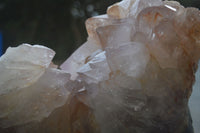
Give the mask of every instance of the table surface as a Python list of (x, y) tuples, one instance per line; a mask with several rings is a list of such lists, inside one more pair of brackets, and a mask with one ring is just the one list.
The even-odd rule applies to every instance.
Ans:
[[(195, 133), (200, 133), (200, 68), (198, 69), (196, 75), (196, 81), (193, 87), (193, 89), (192, 96), (190, 98), (189, 105), (193, 121), (193, 125)], [(199, 67), (200, 67), (200, 63), (199, 62)]]

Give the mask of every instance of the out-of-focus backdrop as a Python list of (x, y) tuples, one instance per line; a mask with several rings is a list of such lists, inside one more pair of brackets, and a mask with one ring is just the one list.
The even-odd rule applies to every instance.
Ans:
[(86, 41), (87, 37), (85, 26), (85, 20), (88, 18), (96, 15), (105, 13), (108, 6), (118, 1), (115, 0), (57, 0), (0, 0), (0, 31), (3, 36), (3, 51), (5, 51), (8, 46), (16, 46), (22, 43), (39, 44), (44, 45), (51, 48), (56, 51), (56, 56), (54, 61), (58, 62), (62, 62), (64, 60), (81, 44)]
[[(44, 45), (51, 48), (56, 51), (56, 56), (54, 60), (55, 62), (60, 63), (66, 59), (71, 53), (87, 39), (87, 35), (86, 30), (84, 24), (86, 19), (93, 16), (100, 14), (104, 14), (108, 6), (121, 0), (57, 0), (0, 0), (0, 36), (2, 33), (3, 39), (3, 51), (4, 53), (8, 46), (16, 46), (22, 43), (39, 44)], [(200, 0), (178, 0), (185, 6), (189, 6), (200, 7)]]

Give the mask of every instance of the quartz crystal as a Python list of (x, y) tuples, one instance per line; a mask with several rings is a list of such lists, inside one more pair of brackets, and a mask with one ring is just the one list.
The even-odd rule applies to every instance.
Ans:
[(50, 64), (55, 52), (48, 48), (41, 46), (36, 45), (32, 46), (27, 44), (23, 44), (16, 48), (8, 48), (7, 52), (0, 59), (0, 95), (0, 126), (5, 128), (22, 124), (37, 120), (37, 121), (41, 120), (46, 117), (56, 108), (64, 104), (69, 94), (69, 90), (65, 87), (66, 83), (70, 80), (70, 75), (62, 71), (55, 68), (52, 68)]
[(192, 87), (195, 80), (195, 75), (200, 57), (200, 10), (193, 8), (185, 8), (177, 2), (173, 1), (149, 0), (124, 0), (107, 8), (107, 14), (90, 18), (86, 22), (86, 26), (88, 34), (88, 40), (77, 50), (58, 68), (52, 65), (51, 61), (55, 53), (52, 50), (42, 46), (24, 44), (14, 48), (9, 48), (6, 52), (0, 59), (0, 133), (86, 133), (194, 133), (193, 129), (188, 102), (192, 92)]

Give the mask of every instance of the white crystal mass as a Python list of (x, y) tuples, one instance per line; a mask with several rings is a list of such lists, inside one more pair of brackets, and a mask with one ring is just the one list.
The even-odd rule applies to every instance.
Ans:
[(86, 26), (89, 37), (87, 41), (77, 50), (61, 65), (61, 69), (53, 68), (50, 64), (55, 53), (52, 50), (42, 46), (33, 46), (26, 44), (21, 45), (15, 48), (9, 48), (6, 52), (0, 59), (0, 132), (23, 133), (33, 133), (37, 132), (42, 133), (193, 133), (192, 121), (188, 105), (188, 101), (191, 94), (200, 55), (200, 10), (193, 8), (185, 8), (175, 1), (148, 0), (124, 0), (111, 6), (107, 10), (107, 14), (90, 18), (86, 22)]
[(68, 82), (70, 75), (60, 70), (53, 68), (49, 67), (52, 60), (55, 54), (53, 50), (45, 47), (36, 45), (32, 46), (27, 44), (23, 44), (16, 48), (8, 48), (7, 52), (0, 59), (0, 87), (0, 126), (4, 127), (8, 127), (22, 124), (30, 122), (36, 120), (41, 120), (46, 117), (56, 108), (64, 104), (66, 100), (69, 93), (65, 86), (66, 82)]

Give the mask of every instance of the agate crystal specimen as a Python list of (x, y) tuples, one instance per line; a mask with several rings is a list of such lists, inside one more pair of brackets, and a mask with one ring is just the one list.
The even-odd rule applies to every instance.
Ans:
[(175, 1), (148, 0), (124, 0), (111, 6), (107, 10), (107, 14), (90, 18), (86, 22), (86, 26), (89, 37), (87, 42), (85, 43), (66, 60), (59, 68), (51, 63), (51, 61), (55, 53), (51, 49), (41, 46), (24, 44), (14, 48), (9, 48), (6, 52), (0, 59), (0, 132), (3, 133), (193, 133), (192, 122), (188, 105), (188, 101), (192, 91), (192, 86), (195, 80), (195, 74), (200, 56), (200, 13), (198, 9), (192, 8), (185, 8)]

